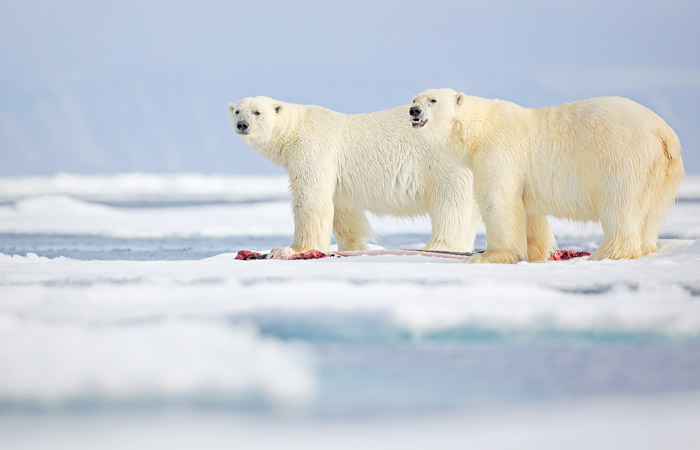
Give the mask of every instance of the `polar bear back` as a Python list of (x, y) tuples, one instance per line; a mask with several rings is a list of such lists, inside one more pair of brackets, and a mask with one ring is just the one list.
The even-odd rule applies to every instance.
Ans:
[(350, 208), (366, 209), (374, 213), (409, 216), (427, 213), (436, 185), (451, 181), (455, 188), (454, 195), (461, 196), (470, 191), (471, 173), (447, 156), (438, 148), (429, 145), (423, 136), (413, 131), (407, 121), (408, 105), (366, 114), (343, 114), (317, 107), (310, 111), (306, 119), (309, 124), (299, 131), (301, 140), (320, 135), (319, 131), (329, 139), (325, 144), (327, 150), (335, 155), (337, 182), (335, 201)]
[[(672, 157), (680, 159), (680, 145), (674, 132), (661, 118), (645, 107), (625, 98), (617, 97), (600, 97), (556, 106), (530, 110), (532, 115), (529, 145), (537, 151), (528, 150), (524, 169), (526, 202), (531, 212), (547, 214), (579, 220), (597, 220), (601, 215), (602, 204), (600, 200), (610, 192), (630, 193), (644, 189), (649, 179), (649, 174), (640, 172), (639, 167), (651, 168), (665, 164), (664, 158)], [(665, 148), (667, 153), (660, 152), (658, 148)]]

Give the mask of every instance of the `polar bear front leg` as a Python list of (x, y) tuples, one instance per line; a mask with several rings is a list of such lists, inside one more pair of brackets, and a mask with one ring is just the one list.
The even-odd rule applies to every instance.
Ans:
[(304, 252), (310, 250), (317, 250), (328, 253), (330, 246), (333, 215), (333, 206), (331, 201), (319, 203), (312, 207), (304, 205), (294, 205), (294, 215), (295, 229), (292, 247), (297, 253)]
[(318, 250), (322, 252), (329, 252), (334, 212), (333, 205), (334, 184), (326, 179), (319, 179), (315, 177), (310, 177), (304, 179), (290, 178), (290, 184), (293, 200), (293, 211), (295, 228), (292, 248), (297, 252), (304, 252), (310, 250)]
[(550, 227), (546, 215), (533, 215), (527, 214), (527, 227), (526, 231), (527, 237), (527, 249), (528, 261), (533, 262), (538, 262), (547, 261), (555, 250), (557, 246), (556, 241)]
[[(479, 201), (479, 207), (486, 227), (487, 247), (485, 252), (468, 257), (464, 262), (481, 263), (504, 263), (513, 264), (526, 259), (528, 250), (526, 231), (526, 216), (524, 204), (517, 192), (509, 193), (501, 191), (496, 192), (489, 192), (477, 197)], [(499, 189), (496, 185), (488, 189)]]

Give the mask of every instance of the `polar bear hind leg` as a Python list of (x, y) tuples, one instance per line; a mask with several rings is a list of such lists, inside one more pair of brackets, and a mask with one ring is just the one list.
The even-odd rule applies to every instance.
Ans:
[(642, 242), (641, 235), (642, 221), (639, 210), (640, 205), (635, 202), (630, 202), (623, 196), (618, 196), (615, 200), (609, 199), (604, 207), (600, 222), (603, 229), (604, 235), (601, 247), (589, 257), (589, 260), (616, 259), (633, 259), (642, 256)]
[(472, 195), (472, 189), (471, 185), (465, 185), (461, 191), (456, 190), (453, 184), (450, 192), (443, 192), (443, 189), (435, 189), (429, 210), (432, 228), (431, 238), (423, 249), (432, 250), (462, 252), (472, 252), (476, 235), (478, 222), (478, 209)]
[(672, 206), (675, 189), (669, 194), (663, 180), (658, 177), (656, 173), (658, 169), (653, 167), (649, 179), (649, 183), (644, 187), (641, 211), (645, 211), (642, 221), (641, 230), (641, 254), (644, 255), (657, 251), (657, 244), (658, 232), (671, 205)]
[(451, 252), (473, 252), (473, 244), (476, 234), (476, 226), (464, 225), (455, 229), (457, 231), (461, 230), (461, 233), (452, 233), (457, 236), (450, 237), (440, 230), (450, 229), (450, 226), (445, 226), (442, 222), (446, 221), (444, 217), (437, 217), (433, 216), (432, 221), (432, 236), (423, 248), (423, 250), (448, 251)]
[(660, 227), (662, 224), (667, 212), (671, 205), (670, 202), (667, 207), (656, 207), (652, 206), (645, 218), (642, 228), (642, 256), (657, 251), (657, 240)]
[(334, 211), (333, 226), (333, 230), (338, 246), (338, 251), (344, 251), (365, 250), (367, 241), (371, 239), (373, 234), (371, 228), (364, 212), (362, 211), (342, 209), (336, 207)]
[(619, 192), (630, 192), (627, 196), (622, 195), (617, 199), (608, 199), (609, 203), (601, 217), (601, 222), (604, 232), (604, 239), (600, 249), (589, 258), (595, 260), (608, 258), (615, 259), (636, 258), (656, 251), (659, 230), (675, 198), (675, 194), (684, 174), (678, 139), (670, 128), (656, 130), (643, 144), (650, 145), (649, 153), (656, 156), (638, 180), (626, 180), (634, 186)]

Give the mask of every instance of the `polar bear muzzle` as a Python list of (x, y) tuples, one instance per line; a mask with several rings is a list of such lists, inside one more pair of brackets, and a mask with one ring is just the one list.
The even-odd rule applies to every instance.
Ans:
[(238, 134), (245, 135), (249, 134), (249, 125), (247, 121), (243, 120), (239, 120), (236, 124), (236, 133)]
[(427, 119), (423, 120), (422, 118), (423, 112), (421, 108), (416, 106), (412, 106), (409, 110), (409, 114), (411, 118), (411, 123), (413, 128), (421, 128), (427, 123)]

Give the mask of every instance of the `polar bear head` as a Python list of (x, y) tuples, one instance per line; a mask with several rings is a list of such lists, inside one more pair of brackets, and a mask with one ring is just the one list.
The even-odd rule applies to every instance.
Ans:
[(447, 88), (441, 89), (432, 89), (424, 91), (413, 98), (413, 102), (409, 109), (409, 114), (413, 129), (419, 129), (427, 135), (440, 142), (444, 141), (445, 137), (450, 135), (455, 118), (458, 114), (458, 110), (464, 99), (464, 94), (455, 91)]
[(244, 98), (236, 104), (232, 103), (228, 104), (228, 109), (231, 116), (231, 122), (235, 131), (248, 142), (250, 141), (265, 142), (269, 141), (273, 138), (273, 133), (277, 125), (277, 121), (284, 107), (281, 102), (275, 100), (268, 97), (261, 96)]

